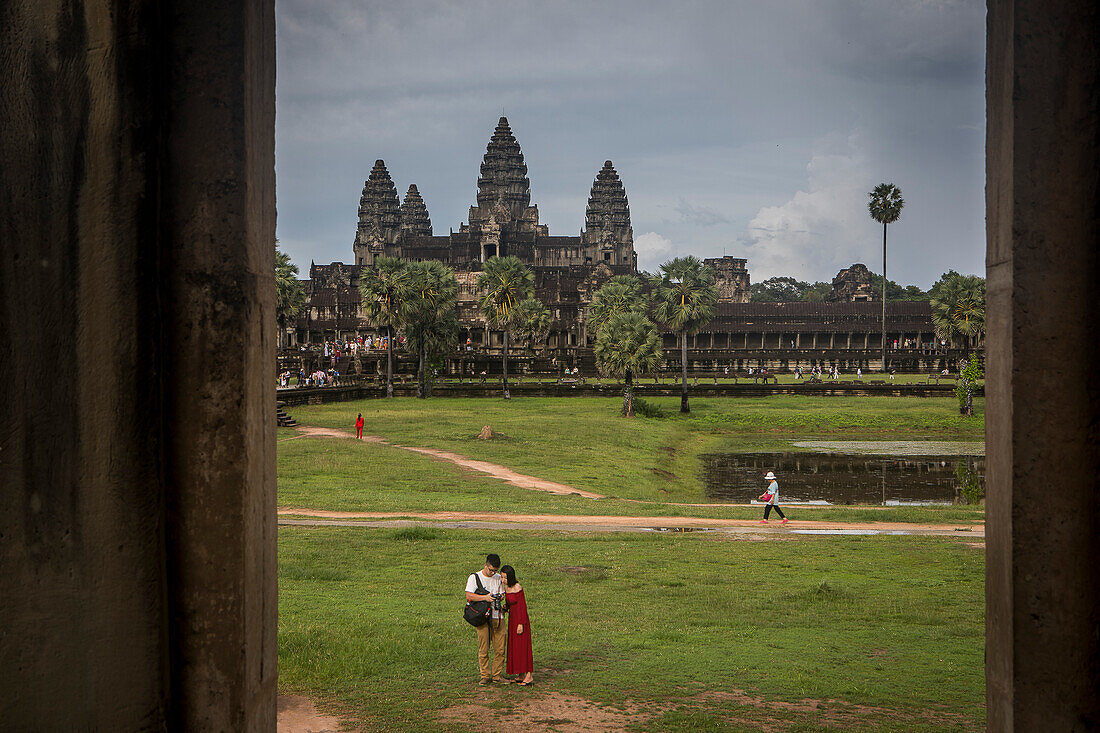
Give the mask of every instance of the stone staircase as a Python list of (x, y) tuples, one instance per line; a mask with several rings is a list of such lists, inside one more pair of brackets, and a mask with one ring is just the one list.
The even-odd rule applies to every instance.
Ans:
[(285, 403), (281, 402), (277, 402), (277, 426), (282, 427), (295, 427), (299, 424), (290, 415), (286, 413), (284, 409)]

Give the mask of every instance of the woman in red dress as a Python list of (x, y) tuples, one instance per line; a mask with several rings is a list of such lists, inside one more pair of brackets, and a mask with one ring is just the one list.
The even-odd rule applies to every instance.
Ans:
[(361, 413), (359, 413), (355, 424), (357, 436), (357, 439), (362, 439), (363, 437), (364, 420)]
[(514, 569), (509, 565), (504, 565), (500, 571), (505, 580), (506, 601), (509, 620), (506, 673), (512, 675), (525, 675), (518, 684), (526, 686), (533, 682), (533, 659), (529, 619), (523, 588), (517, 582)]

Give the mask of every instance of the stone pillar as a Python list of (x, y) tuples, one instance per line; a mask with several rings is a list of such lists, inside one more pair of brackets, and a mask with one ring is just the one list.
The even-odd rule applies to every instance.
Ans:
[(988, 727), (995, 731), (1084, 731), (1100, 726), (1100, 500), (1100, 308), (1094, 290), (1100, 279), (1100, 69), (1100, 18), (1093, 0), (1052, 0), (1043, 4), (1009, 0), (989, 0), (987, 24), (987, 440), (987, 505), (986, 662)]
[(0, 90), (0, 307), (0, 388), (6, 413), (0, 431), (0, 614), (0, 702), (5, 730), (274, 730), (276, 681), (274, 216), (274, 20), (272, 0), (201, 0), (167, 3), (139, 0), (122, 5), (106, 0), (8, 0), (0, 11)]

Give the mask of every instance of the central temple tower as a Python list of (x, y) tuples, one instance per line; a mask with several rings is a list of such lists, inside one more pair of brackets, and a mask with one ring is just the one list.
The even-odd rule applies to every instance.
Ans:
[(508, 254), (505, 241), (520, 235), (531, 237), (548, 236), (548, 228), (539, 224), (537, 206), (530, 205), (530, 183), (522, 152), (506, 118), (501, 116), (489, 142), (481, 166), (478, 181), (477, 204), (469, 209), (468, 224), (461, 225), (460, 232), (469, 234), (480, 243), (479, 258), (482, 262), (492, 256)]

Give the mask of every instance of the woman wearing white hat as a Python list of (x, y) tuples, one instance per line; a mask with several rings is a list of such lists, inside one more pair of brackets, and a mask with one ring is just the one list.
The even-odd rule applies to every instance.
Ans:
[(770, 482), (764, 494), (759, 497), (759, 500), (765, 503), (764, 517), (761, 521), (762, 524), (767, 524), (769, 515), (773, 507), (782, 519), (782, 525), (789, 522), (778, 505), (778, 484), (775, 476), (773, 472), (769, 471), (764, 478)]

